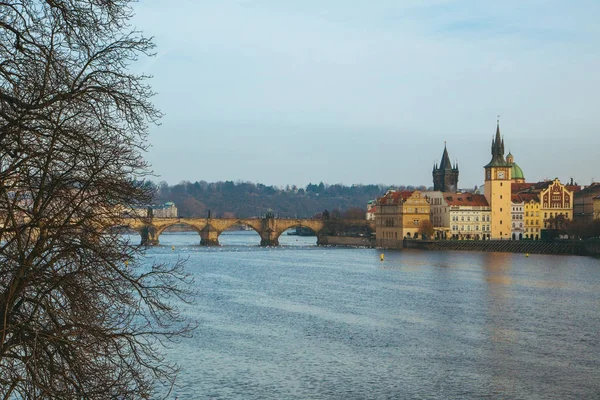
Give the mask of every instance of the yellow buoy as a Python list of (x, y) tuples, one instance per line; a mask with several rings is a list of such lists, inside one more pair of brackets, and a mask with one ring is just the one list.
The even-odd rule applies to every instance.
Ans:
[(172, 250), (175, 250), (175, 248), (176, 247), (172, 246)]
[(529, 254), (527, 252), (525, 256), (528, 257), (529, 257)]
[(382, 252), (380, 256), (380, 261), (384, 261), (384, 255)]

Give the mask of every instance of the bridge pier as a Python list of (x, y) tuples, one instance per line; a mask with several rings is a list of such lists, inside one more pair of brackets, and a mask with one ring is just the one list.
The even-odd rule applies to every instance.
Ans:
[(200, 232), (201, 242), (200, 240), (200, 245), (205, 246), (219, 246), (218, 236), (221, 233), (209, 224), (207, 224)]
[(141, 238), (141, 245), (146, 246), (154, 246), (159, 245), (158, 233), (156, 227), (149, 225), (147, 225), (142, 228), (140, 232)]
[(320, 246), (325, 246), (329, 244), (327, 239), (327, 235), (320, 232), (318, 232), (317, 235), (317, 245)]
[(261, 232), (261, 241), (260, 245), (263, 246), (279, 246), (278, 236), (276, 232), (271, 229), (266, 229), (265, 231)]

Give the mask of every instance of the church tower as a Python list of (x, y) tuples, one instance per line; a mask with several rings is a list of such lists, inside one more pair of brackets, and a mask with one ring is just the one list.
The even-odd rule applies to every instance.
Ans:
[(433, 176), (434, 191), (452, 192), (456, 192), (458, 187), (458, 174), (459, 176), (458, 163), (453, 167), (451, 164), (447, 149), (445, 144), (441, 161), (439, 167), (434, 163), (432, 174)]
[(504, 158), (504, 142), (500, 135), (499, 124), (498, 120), (496, 134), (491, 146), (492, 159), (485, 167), (485, 178), (484, 195), (490, 206), (491, 210), (491, 216), (490, 229), (491, 239), (500, 239), (509, 240), (511, 231), (511, 175), (512, 165), (507, 162)]

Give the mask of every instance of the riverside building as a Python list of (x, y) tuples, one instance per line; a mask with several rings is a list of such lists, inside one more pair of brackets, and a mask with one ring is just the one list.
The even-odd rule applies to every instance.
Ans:
[(425, 221), (430, 221), (430, 208), (429, 199), (421, 192), (417, 190), (413, 191), (400, 191), (388, 190), (385, 195), (377, 199), (376, 204), (376, 243), (378, 247), (401, 247), (402, 239), (419, 239), (421, 226)]

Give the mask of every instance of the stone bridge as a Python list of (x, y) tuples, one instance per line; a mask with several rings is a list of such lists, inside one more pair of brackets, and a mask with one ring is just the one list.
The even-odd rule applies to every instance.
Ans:
[(371, 232), (375, 231), (374, 221), (358, 220), (344, 220), (294, 219), (274, 218), (268, 217), (266, 218), (240, 219), (214, 218), (154, 218), (125, 220), (123, 226), (136, 230), (141, 235), (141, 245), (159, 245), (159, 235), (167, 228), (176, 225), (187, 225), (199, 233), (201, 245), (219, 245), (218, 237), (222, 232), (235, 225), (245, 225), (256, 231), (261, 237), (261, 246), (279, 246), (279, 236), (288, 229), (298, 227), (308, 228), (315, 232), (317, 239), (317, 244), (323, 244), (323, 236), (334, 235), (339, 229), (358, 228), (366, 228)]

